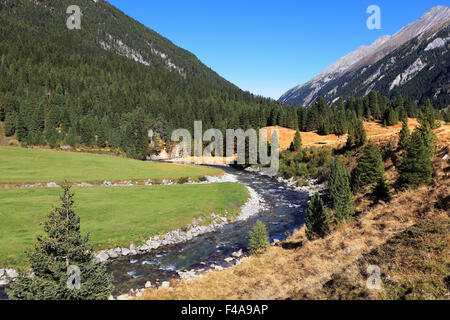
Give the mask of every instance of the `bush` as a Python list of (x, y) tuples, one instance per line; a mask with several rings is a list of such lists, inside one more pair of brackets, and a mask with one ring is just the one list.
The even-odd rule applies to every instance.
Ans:
[(260, 253), (267, 249), (270, 245), (269, 243), (269, 239), (267, 230), (265, 226), (262, 222), (258, 220), (255, 225), (249, 233), (249, 244), (248, 248), (251, 253), (253, 254)]
[(312, 240), (318, 237), (324, 237), (329, 231), (329, 215), (318, 192), (311, 199), (308, 206), (307, 212), (307, 216), (305, 220), (306, 230), (306, 234), (308, 239)]

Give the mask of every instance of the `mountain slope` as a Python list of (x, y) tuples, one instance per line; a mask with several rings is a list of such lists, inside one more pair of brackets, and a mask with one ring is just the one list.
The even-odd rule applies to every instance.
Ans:
[(0, 121), (4, 121), (5, 131), (9, 137), (15, 134), (21, 143), (32, 145), (48, 145), (54, 148), (63, 145), (109, 148), (126, 152), (129, 157), (144, 159), (148, 155), (149, 129), (153, 129), (167, 143), (170, 139), (170, 132), (177, 128), (193, 129), (194, 120), (202, 120), (204, 130), (212, 127), (221, 129), (234, 128), (265, 127), (274, 108), (285, 114), (276, 124), (285, 125), (288, 111), (294, 115), (296, 110), (291, 110), (272, 100), (258, 97), (243, 91), (221, 77), (203, 64), (191, 53), (174, 45), (168, 40), (129, 17), (104, 1), (78, 0), (77, 5), (82, 9), (81, 30), (69, 30), (65, 24), (69, 16), (65, 10), (74, 3), (70, 0), (0, 0)]
[[(447, 88), (448, 75), (445, 60), (448, 62), (446, 44), (448, 40), (448, 23), (450, 19), (450, 7), (439, 6), (433, 8), (426, 13), (417, 21), (408, 25), (392, 36), (384, 36), (378, 39), (369, 47), (363, 46), (339, 60), (309, 82), (300, 85), (288, 91), (280, 98), (280, 102), (287, 104), (302, 105), (309, 105), (320, 96), (325, 96), (330, 103), (340, 96), (344, 96), (353, 90), (357, 95), (367, 95), (369, 91), (377, 87), (380, 93), (389, 96), (413, 93), (412, 87), (416, 86), (418, 82), (425, 86), (412, 96), (420, 103), (428, 97), (434, 99), (437, 104), (444, 106), (450, 102), (445, 96)], [(414, 77), (410, 77), (412, 73), (419, 73), (423, 67), (423, 60), (433, 60), (433, 65), (438, 67), (434, 72), (439, 70), (444, 74), (437, 74), (432, 78), (424, 73), (419, 75), (419, 81), (409, 83)], [(394, 78), (399, 76), (402, 80), (392, 87), (393, 79), (388, 87), (385, 83), (380, 84), (374, 80), (389, 79), (385, 71), (393, 72), (392, 67), (396, 68), (397, 73)], [(384, 69), (368, 70), (385, 58)], [(425, 50), (432, 41), (437, 41), (433, 45), (437, 51), (431, 50)], [(354, 76), (366, 74), (358, 79), (359, 83), (356, 83)], [(408, 61), (411, 56), (417, 57), (414, 61)], [(438, 59), (439, 53), (444, 56)], [(425, 48), (419, 45), (425, 43)], [(427, 62), (429, 68), (431, 68), (430, 62)], [(387, 61), (389, 55), (391, 63)], [(348, 84), (353, 81), (353, 86)], [(445, 65), (439, 65), (443, 61)], [(423, 76), (428, 82), (426, 84)]]

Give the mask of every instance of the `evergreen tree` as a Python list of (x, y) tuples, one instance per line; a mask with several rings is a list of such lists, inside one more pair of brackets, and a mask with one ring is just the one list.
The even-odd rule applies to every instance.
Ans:
[(297, 129), (293, 142), (291, 143), (290, 150), (290, 151), (294, 152), (298, 152), (301, 151), (302, 147), (302, 141), (301, 136), (299, 131)]
[[(80, 230), (80, 219), (73, 210), (73, 196), (69, 186), (64, 186), (64, 192), (61, 198), (62, 205), (54, 210), (49, 214), (44, 228), (46, 235), (38, 237), (34, 250), (27, 252), (27, 258), (34, 273), (33, 278), (24, 272), (20, 272), (19, 277), (13, 282), (8, 291), (11, 300), (105, 300), (112, 294), (112, 277), (108, 274), (104, 265), (95, 263), (95, 256), (88, 236), (82, 237)], [(70, 270), (79, 269), (80, 283), (73, 282)]]
[(308, 239), (312, 240), (318, 237), (324, 237), (329, 231), (329, 215), (318, 192), (310, 200), (307, 211), (307, 215), (305, 219), (306, 233)]
[(329, 193), (332, 200), (335, 211), (335, 215), (336, 221), (339, 224), (346, 220), (350, 219), (354, 216), (353, 193), (352, 193), (349, 181), (349, 174), (347, 170), (340, 162), (338, 157), (335, 157), (334, 161), (331, 167), (329, 175)]
[(415, 188), (423, 184), (429, 184), (432, 180), (432, 174), (433, 170), (431, 160), (431, 156), (425, 138), (417, 128), (411, 136), (411, 140), (408, 147), (406, 155), (398, 169), (399, 171), (398, 185), (400, 189), (405, 189), (410, 187)]
[(4, 131), (6, 136), (9, 137), (15, 134), (16, 128), (16, 114), (14, 113), (8, 113), (5, 118), (4, 127)]
[(17, 139), (22, 142), (23, 141), (25, 141), (28, 135), (28, 129), (25, 122), (23, 114), (19, 113), (17, 116), (16, 121), (16, 127), (15, 125)]
[(53, 127), (48, 127), (50, 128), (47, 128), (45, 133), (45, 137), (47, 144), (52, 148), (54, 148), (58, 147), (60, 137), (59, 136), (59, 132)]
[(359, 160), (357, 165), (352, 172), (352, 188), (354, 192), (358, 192), (365, 186), (377, 183), (380, 178), (384, 175), (384, 166), (381, 153), (378, 147), (370, 140), (364, 149), (362, 155)]
[(383, 201), (387, 203), (391, 201), (392, 199), (392, 195), (390, 190), (390, 186), (384, 174), (378, 181), (373, 190), (373, 193), (376, 198)]
[(347, 148), (350, 149), (354, 146), (357, 147), (363, 146), (366, 140), (366, 132), (364, 126), (364, 124), (361, 119), (355, 119), (352, 123), (349, 129), (349, 133), (347, 141)]
[(65, 143), (69, 145), (74, 149), (78, 147), (79, 142), (79, 138), (77, 134), (76, 129), (73, 127), (71, 127), (68, 132), (65, 141)]
[(262, 252), (270, 246), (269, 241), (268, 233), (266, 228), (264, 224), (263, 224), (259, 219), (251, 230), (250, 229), (249, 236), (249, 244), (248, 248), (250, 252), (254, 254)]
[(399, 134), (399, 147), (406, 150), (408, 146), (410, 139), (411, 134), (408, 126), (407, 121), (403, 120), (402, 124), (402, 128)]

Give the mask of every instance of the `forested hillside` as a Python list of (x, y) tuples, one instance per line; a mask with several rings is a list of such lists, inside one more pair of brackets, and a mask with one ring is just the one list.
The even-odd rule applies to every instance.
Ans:
[(27, 144), (47, 144), (53, 147), (65, 144), (120, 148), (133, 158), (144, 158), (148, 152), (148, 129), (153, 128), (165, 138), (173, 128), (192, 128), (194, 120), (202, 120), (205, 128), (213, 126), (222, 129), (266, 125), (272, 109), (288, 110), (271, 100), (256, 97), (235, 87), (205, 66), (192, 54), (175, 46), (171, 42), (126, 16), (106, 2), (82, 0), (77, 2), (83, 12), (81, 30), (68, 30), (66, 26), (66, 8), (73, 3), (67, 0), (55, 1), (1, 0), (0, 5), (0, 120), (5, 122), (5, 134), (10, 135), (15, 134), (20, 141)]

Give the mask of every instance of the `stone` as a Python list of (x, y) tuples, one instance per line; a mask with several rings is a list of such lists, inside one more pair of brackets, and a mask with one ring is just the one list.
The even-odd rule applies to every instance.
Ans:
[(107, 254), (103, 251), (101, 252), (96, 256), (96, 260), (98, 263), (102, 263), (107, 261), (109, 258), (108, 254)]
[(52, 188), (56, 188), (60, 186), (58, 185), (54, 182), (49, 182), (48, 184), (47, 182), (47, 187)]
[(449, 154), (447, 154), (441, 159), (445, 160), (449, 160), (450, 158)]
[(165, 289), (169, 289), (170, 287), (170, 282), (166, 281), (164, 281), (163, 283), (162, 281), (160, 288)]
[(4, 279), (0, 279), (0, 286), (5, 286), (9, 284), (9, 282), (6, 278)]
[(119, 296), (118, 295), (117, 300), (129, 300), (130, 297), (126, 294), (124, 294)]
[(103, 186), (112, 186), (112, 182), (110, 181), (104, 181), (103, 184)]
[(108, 256), (111, 258), (118, 258), (118, 255), (116, 251), (112, 249), (111, 249), (107, 251)]
[(344, 253), (346, 254), (350, 254), (352, 251), (353, 250), (349, 247), (348, 247), (344, 249)]
[(276, 239), (274, 239), (271, 245), (274, 246), (278, 245), (280, 242), (280, 240)]
[(150, 288), (152, 285), (150, 281), (147, 281), (145, 284), (145, 288)]
[(236, 258), (240, 258), (242, 255), (243, 253), (241, 248), (239, 251), (235, 252), (232, 253), (232, 256)]
[(150, 247), (146, 245), (143, 245), (138, 248), (140, 250), (138, 251), (146, 252), (150, 250)]
[(4, 269), (0, 269), (0, 278), (4, 275), (5, 271)]
[(126, 256), (130, 254), (131, 252), (132, 251), (127, 248), (122, 248), (121, 251), (122, 256)]
[(132, 251), (136, 251), (136, 248), (134, 244), (131, 244), (129, 248), (131, 252)]
[(6, 275), (11, 278), (13, 278), (13, 279), (18, 277), (18, 274), (16, 270), (12, 269), (7, 269), (6, 271)]
[(115, 300), (115, 299), (111, 294), (108, 298), (108, 300)]
[(228, 263), (230, 263), (235, 259), (231, 257), (227, 257), (229, 258), (225, 258), (224, 261)]
[(114, 251), (119, 255), (123, 254), (122, 253), (122, 252), (121, 248), (117, 247), (119, 248), (115, 248)]

